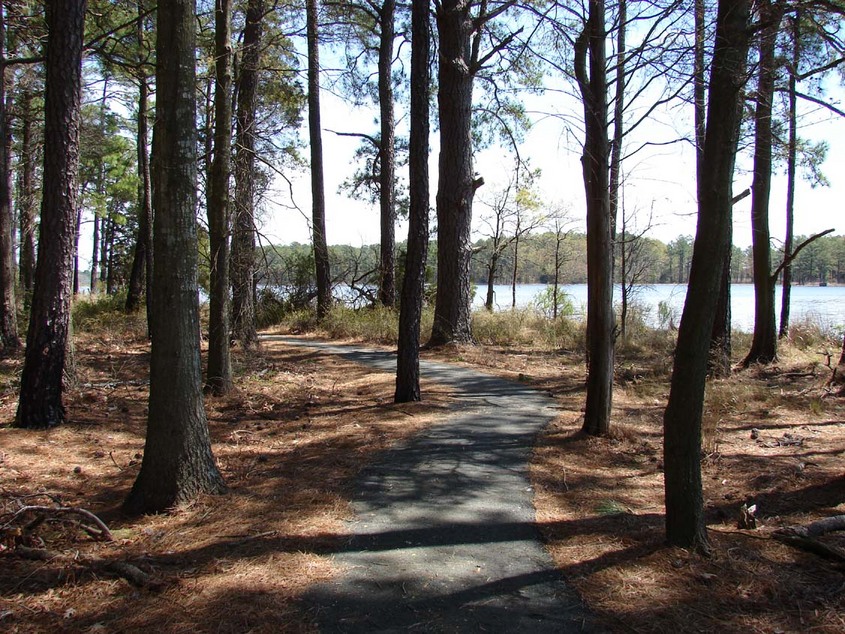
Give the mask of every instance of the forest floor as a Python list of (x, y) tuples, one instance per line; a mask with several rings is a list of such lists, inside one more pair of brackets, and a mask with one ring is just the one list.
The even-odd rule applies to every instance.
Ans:
[[(310, 350), (267, 341), (256, 355), (236, 355), (237, 389), (231, 396), (206, 399), (214, 453), (231, 490), (227, 496), (204, 496), (191, 505), (162, 515), (132, 518), (121, 515), (120, 505), (136, 476), (143, 450), (148, 379), (148, 346), (144, 338), (117, 327), (76, 336), (77, 371), (66, 400), (69, 424), (46, 432), (12, 429), (21, 359), (0, 358), (0, 630), (11, 632), (183, 632), (314, 632), (312, 616), (298, 600), (308, 588), (340, 573), (326, 554), (342, 539), (355, 477), (386, 448), (445, 418), (454, 394), (442, 386), (425, 383), (423, 403), (393, 405), (393, 376)], [(751, 369), (710, 385), (705, 421), (705, 494), (713, 555), (707, 558), (663, 544), (661, 421), (668, 391), (669, 349), (625, 352), (618, 363), (613, 436), (597, 440), (579, 434), (585, 375), (581, 354), (475, 346), (425, 353), (432, 358), (478, 367), (551, 393), (560, 403), (562, 415), (538, 440), (531, 467), (538, 523), (557, 566), (609, 630), (624, 632), (840, 632), (845, 630), (845, 569), (842, 562), (795, 548), (773, 538), (776, 529), (845, 513), (845, 399), (828, 396), (823, 387), (829, 374), (821, 354), (786, 351), (779, 366)], [(114, 541), (98, 541), (82, 526), (92, 523), (81, 514), (37, 510), (15, 515), (23, 505), (88, 509), (109, 525)], [(757, 529), (737, 529), (740, 506), (756, 503)], [(832, 532), (820, 541), (843, 553), (845, 535)]]

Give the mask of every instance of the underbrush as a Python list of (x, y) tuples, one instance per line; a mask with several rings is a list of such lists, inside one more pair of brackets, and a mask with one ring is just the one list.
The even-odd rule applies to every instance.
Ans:
[(79, 296), (74, 300), (71, 311), (73, 329), (78, 332), (95, 333), (109, 333), (141, 338), (146, 337), (147, 329), (146, 312), (142, 307), (139, 311), (132, 313), (126, 312), (125, 307), (126, 296), (124, 292), (111, 295), (100, 294)]
[(559, 317), (553, 320), (532, 309), (515, 309), (492, 313), (485, 310), (480, 310), (473, 313), (472, 327), (474, 338), (478, 344), (498, 346), (530, 346), (545, 350), (560, 350), (583, 351), (585, 347), (585, 328), (581, 322), (565, 317)]

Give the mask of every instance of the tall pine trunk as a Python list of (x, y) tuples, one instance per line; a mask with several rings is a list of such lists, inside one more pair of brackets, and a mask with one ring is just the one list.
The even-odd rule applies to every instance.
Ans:
[(670, 544), (707, 552), (710, 548), (705, 523), (701, 472), (701, 424), (710, 342), (724, 262), (730, 252), (730, 228), (732, 216), (732, 183), (739, 132), (748, 48), (750, 3), (746, 0), (720, 0), (717, 21), (699, 194), (698, 222), (688, 289), (678, 334), (669, 399), (664, 415), (664, 442), (666, 533)]
[(412, 0), (411, 102), (409, 160), (410, 192), (409, 227), (405, 271), (401, 295), (395, 402), (419, 401), (421, 397), (420, 388), (419, 347), (429, 233), (429, 180), (428, 165), (429, 143), (429, 98), (428, 89), (430, 82), (429, 60), (430, 56), (429, 11), (429, 0)]
[(794, 210), (797, 152), (797, 82), (796, 78), (801, 57), (800, 38), (800, 11), (791, 20), (793, 54), (789, 80), (789, 108), (788, 112), (789, 126), (787, 153), (787, 186), (786, 209), (786, 228), (783, 250), (783, 257), (786, 262), (782, 272), (782, 288), (780, 322), (778, 335), (781, 339), (789, 334), (789, 327), (792, 273), (792, 265), (791, 260), (794, 238)]
[(379, 150), (380, 154), (380, 227), (381, 231), (380, 254), (380, 276), (379, 299), (383, 306), (394, 307), (396, 295), (395, 264), (395, 149), (394, 104), (392, 77), (393, 45), (394, 36), (395, 0), (384, 0), (381, 10), (380, 19), (381, 27), (378, 60), (378, 85), (381, 129)]
[(20, 395), (15, 426), (27, 428), (55, 426), (65, 421), (62, 384), (68, 346), (74, 237), (77, 211), (80, 119), (82, 42), (86, 7), (86, 0), (69, 0), (60, 5), (47, 3), (48, 34), (46, 60), (43, 190), (39, 246), (24, 365), (21, 377)]
[(136, 31), (139, 45), (138, 94), (137, 131), (136, 143), (137, 147), (139, 186), (138, 198), (139, 202), (138, 231), (129, 282), (125, 309), (130, 312), (138, 309), (143, 289), (146, 299), (148, 329), (150, 333), (151, 304), (152, 298), (151, 288), (153, 259), (152, 244), (152, 202), (151, 179), (148, 149), (148, 111), (149, 89), (147, 74), (143, 67), (145, 52), (146, 33), (142, 1), (137, 1), (138, 20)]
[(215, 15), (215, 71), (216, 77), (214, 99), (215, 122), (214, 127), (214, 143), (208, 211), (209, 235), (211, 258), (208, 359), (206, 387), (213, 394), (221, 396), (232, 389), (232, 374), (229, 343), (229, 195), (232, 108), (231, 103), (231, 45), (230, 38), (231, 0), (216, 0)]
[(307, 0), (306, 7), (307, 19), (309, 135), (311, 164), (312, 216), (312, 235), (317, 291), (317, 315), (321, 320), (328, 314), (331, 304), (331, 281), (326, 232), (324, 178), (320, 100), (319, 71), (320, 67), (319, 52), (318, 0)]
[(155, 159), (154, 164), (155, 250), (157, 259), (153, 274), (153, 335), (151, 353), (149, 410), (146, 441), (141, 469), (123, 508), (130, 513), (159, 512), (192, 499), (202, 493), (218, 493), (226, 489), (212, 455), (207, 422), (202, 400), (197, 275), (196, 185), (197, 173), (195, 70), (195, 6), (192, 0), (172, 0), (159, 5), (156, 50), (157, 115), (154, 130)]
[(17, 326), (17, 309), (15, 297), (14, 233), (14, 225), (11, 201), (12, 180), (11, 175), (11, 138), (7, 108), (5, 60), (5, 18), (2, 5), (0, 5), (0, 341), (5, 351), (18, 350), (21, 344)]
[(783, 13), (781, 6), (764, 0), (759, 10), (761, 22), (757, 89), (755, 103), (755, 140), (751, 211), (753, 271), (755, 298), (755, 322), (751, 349), (743, 361), (745, 367), (755, 363), (770, 363), (777, 359), (777, 334), (775, 316), (775, 281), (771, 269), (771, 249), (769, 225), (769, 204), (772, 170), (772, 110), (777, 62), (776, 57), (776, 42)]
[(231, 265), (233, 334), (245, 349), (253, 348), (257, 342), (254, 288), (256, 247), (255, 232), (255, 153), (257, 89), (264, 0), (250, 0), (247, 9), (238, 82), (236, 123), (237, 145), (234, 162), (235, 188)]
[(435, 11), (439, 35), (439, 50), (438, 103), (440, 130), (440, 149), (438, 165), (438, 189), (436, 198), (438, 259), (437, 268), (437, 291), (433, 326), (429, 345), (441, 345), (452, 342), (467, 343), (472, 341), (469, 272), (471, 253), (470, 235), (473, 199), (476, 190), (484, 181), (474, 178), (472, 158), (471, 123), (473, 79), (472, 68), (471, 40), (475, 27), (470, 13), (471, 3), (456, 0), (444, 0)]
[(607, 131), (607, 91), (605, 40), (605, 8), (603, 0), (590, 0), (588, 20), (575, 45), (575, 69), (584, 109), (585, 137), (582, 164), (587, 210), (587, 264), (588, 286), (587, 313), (587, 343), (588, 363), (587, 396), (583, 431), (593, 435), (607, 434), (610, 428), (614, 358), (615, 321), (612, 300), (613, 238), (608, 176), (610, 147)]
[(24, 305), (29, 308), (34, 284), (34, 274), (36, 258), (35, 241), (36, 215), (36, 198), (35, 189), (37, 150), (34, 136), (35, 114), (33, 106), (33, 90), (27, 83), (20, 91), (21, 161), (18, 184), (19, 194), (18, 201), (20, 232), (20, 253), (19, 258), (20, 282), (24, 297)]

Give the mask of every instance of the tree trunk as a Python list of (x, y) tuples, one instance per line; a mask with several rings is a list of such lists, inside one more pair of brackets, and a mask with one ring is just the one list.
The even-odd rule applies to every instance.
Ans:
[(783, 248), (783, 256), (786, 263), (782, 272), (782, 290), (780, 322), (778, 336), (782, 338), (788, 335), (789, 327), (792, 273), (792, 265), (791, 260), (794, 237), (794, 210), (797, 152), (797, 85), (796, 77), (801, 54), (800, 43), (800, 12), (792, 18), (792, 41), (793, 51), (792, 66), (789, 79), (789, 127), (787, 167), (786, 230)]
[(19, 350), (21, 344), (17, 326), (17, 307), (15, 297), (14, 226), (11, 201), (11, 137), (7, 110), (6, 91), (5, 50), (6, 43), (5, 32), (5, 18), (2, 5), (0, 5), (0, 116), (0, 343), (5, 351)]
[(113, 211), (108, 208), (107, 215), (107, 223), (108, 231), (106, 232), (107, 244), (107, 257), (104, 261), (106, 265), (106, 293), (111, 296), (116, 292), (115, 279), (115, 252), (116, 222), (113, 216)]
[(751, 349), (743, 362), (744, 367), (757, 363), (767, 364), (777, 360), (777, 334), (775, 318), (775, 282), (771, 270), (771, 247), (768, 217), (772, 169), (772, 108), (777, 61), (776, 56), (776, 41), (784, 10), (768, 0), (764, 0), (759, 9), (762, 26), (760, 33), (760, 55), (755, 106), (755, 141), (751, 212), (753, 269), (755, 296), (755, 323)]
[(109, 252), (109, 245), (108, 234), (110, 230), (110, 219), (108, 215), (104, 215), (101, 219), (100, 257), (99, 260), (99, 279), (101, 284), (105, 285), (107, 278), (107, 271)]
[(562, 240), (559, 229), (557, 232), (556, 230), (555, 253), (554, 258), (555, 264), (553, 284), (553, 320), (557, 320), (558, 316), (559, 293), (560, 277), (560, 271), (562, 263), (561, 252)]
[[(732, 369), (731, 359), (732, 355), (731, 306), (731, 282), (730, 278), (731, 264), (730, 252), (722, 266), (722, 273), (718, 293), (717, 304), (711, 336), (708, 374), (714, 377), (727, 377), (731, 375)], [(732, 228), (728, 227), (729, 233), (728, 243), (732, 245)]]
[(81, 89), (81, 64), (86, 0), (69, 0), (60, 7), (53, 3), (47, 3), (48, 35), (46, 61), (43, 190), (39, 247), (24, 366), (22, 371), (19, 403), (15, 423), (17, 427), (31, 428), (55, 426), (65, 421), (62, 383), (67, 351), (70, 313), (72, 265), (77, 199)]
[(410, 191), (409, 228), (404, 278), (401, 294), (395, 402), (420, 401), (419, 346), (428, 244), (429, 190), (428, 156), (429, 152), (429, 108), (430, 62), (429, 0), (412, 0), (411, 103), (410, 107), (409, 186)]
[(245, 349), (252, 349), (257, 343), (254, 289), (256, 247), (255, 234), (255, 202), (254, 179), (255, 175), (256, 97), (264, 4), (263, 0), (250, 0), (247, 8), (237, 92), (237, 148), (234, 161), (235, 184), (234, 219), (231, 260), (233, 333)]
[(749, 33), (749, 0), (719, 0), (714, 55), (711, 73), (708, 114), (701, 174), (698, 222), (689, 284), (676, 347), (669, 399), (664, 416), (664, 445), (666, 526), (667, 540), (673, 545), (708, 552), (709, 546), (704, 518), (701, 473), (701, 423), (710, 339), (724, 264), (730, 250), (730, 228), (732, 212), (732, 183), (739, 132)]
[[(723, 265), (723, 270), (719, 289), (717, 306), (711, 336), (709, 366), (708, 372), (711, 376), (720, 377), (731, 376), (732, 341), (731, 322), (731, 261), (730, 254)], [(703, 157), (706, 127), (705, 76), (705, 49), (706, 17), (704, 0), (695, 0), (694, 10), (695, 18), (694, 98), (695, 114), (696, 162), (696, 181), (699, 188), (698, 196), (701, 200), (700, 186), (703, 182)], [(732, 243), (732, 231), (728, 243)]]
[(470, 14), (471, 4), (455, 0), (444, 0), (435, 11), (439, 35), (438, 105), (440, 128), (440, 149), (438, 165), (438, 190), (436, 199), (438, 259), (437, 270), (437, 289), (433, 329), (428, 345), (435, 346), (452, 342), (467, 343), (472, 342), (469, 273), (471, 254), (470, 232), (473, 200), (476, 189), (484, 182), (480, 179), (474, 180), (472, 159), (471, 122), (473, 75), (470, 43), (475, 28)]
[[(628, 281), (628, 247), (627, 218), (623, 209), (622, 220), (622, 224), (621, 241), (617, 242), (619, 249), (620, 259), (621, 301), (620, 332), (623, 342), (627, 337), (627, 322), (629, 299), (629, 293), (630, 287)], [(611, 200), (613, 195), (613, 190), (611, 185)], [(613, 172), (611, 168), (611, 181)]]
[(143, 461), (138, 476), (123, 508), (130, 513), (159, 512), (192, 499), (199, 493), (221, 493), (226, 488), (213, 459), (201, 388), (201, 375), (197, 273), (196, 187), (197, 173), (195, 70), (195, 6), (192, 0), (172, 0), (159, 5), (156, 50), (157, 113), (154, 133), (156, 149), (154, 166), (155, 248), (157, 260), (153, 275), (153, 336), (151, 354), (148, 426)]
[(384, 0), (381, 10), (380, 19), (381, 25), (378, 61), (378, 83), (381, 133), (379, 150), (380, 154), (380, 217), (381, 223), (379, 300), (384, 306), (393, 307), (396, 299), (395, 262), (395, 150), (394, 105), (392, 78), (395, 0)]
[(627, 0), (619, 0), (616, 51), (616, 74), (614, 82), (615, 90), (613, 123), (614, 130), (610, 153), (610, 176), (609, 193), (612, 234), (615, 237), (619, 203), (619, 196), (621, 176), (622, 146), (624, 128), (626, 65)]
[(92, 245), (93, 243), (89, 288), (90, 295), (95, 295), (98, 291), (98, 278), (97, 271), (99, 264), (98, 260), (100, 235), (100, 218), (95, 212), (93, 217), (92, 240)]
[(139, 188), (139, 202), (138, 231), (125, 309), (130, 313), (138, 309), (142, 290), (144, 291), (147, 316), (149, 327), (152, 296), (151, 289), (153, 256), (152, 243), (152, 230), (153, 220), (150, 164), (148, 150), (148, 102), (149, 88), (146, 77), (140, 77), (139, 82), (139, 94), (137, 126), (137, 145)]
[(229, 341), (229, 194), (232, 108), (231, 103), (231, 47), (230, 26), (232, 9), (230, 0), (216, 0), (215, 15), (215, 45), (216, 77), (214, 99), (215, 122), (214, 127), (214, 146), (211, 170), (210, 193), (208, 215), (211, 262), (208, 358), (206, 389), (216, 395), (224, 395), (232, 389), (232, 374)]
[(20, 281), (24, 296), (24, 305), (29, 308), (34, 284), (34, 271), (36, 259), (35, 242), (36, 213), (35, 178), (36, 171), (37, 151), (33, 130), (35, 117), (32, 101), (33, 95), (31, 87), (27, 85), (21, 88), (21, 160), (19, 184), (19, 192), (20, 254), (19, 259)]
[(488, 271), (485, 302), (485, 309), (489, 312), (493, 312), (494, 296), (494, 287), (495, 277), (498, 267), (499, 254), (498, 253), (498, 245), (496, 245), (494, 240), (493, 251), (490, 261), (488, 265)]
[[(138, 72), (138, 83), (139, 89), (137, 123), (137, 145), (139, 188), (138, 232), (125, 308), (129, 311), (137, 310), (140, 299), (141, 289), (144, 288), (148, 330), (151, 336), (151, 310), (152, 294), (151, 290), (153, 262), (153, 241), (152, 232), (153, 220), (150, 163), (148, 149), (148, 117), (149, 85), (146, 71), (140, 66)], [(145, 60), (145, 47), (146, 35), (145, 20), (143, 16), (143, 3), (139, 0), (137, 4), (138, 22), (136, 29), (139, 48), (139, 67)]]
[(513, 243), (513, 261), (512, 282), (511, 286), (512, 294), (512, 310), (516, 309), (516, 288), (518, 277), (519, 249), (520, 224), (518, 218), (517, 220), (516, 231)]
[(590, 435), (607, 434), (610, 429), (614, 359), (615, 320), (612, 304), (612, 269), (613, 247), (608, 175), (609, 143), (607, 132), (607, 114), (605, 36), (605, 8), (603, 0), (590, 0), (588, 20), (575, 45), (575, 68), (584, 109), (585, 137), (582, 165), (587, 207), (587, 253), (588, 285), (587, 344), (588, 364), (587, 393), (585, 417), (582, 429)]
[(73, 263), (72, 267), (73, 271), (72, 276), (72, 295), (75, 296), (79, 293), (79, 243), (82, 215), (82, 210), (80, 206), (77, 210), (74, 227)]
[(320, 110), (318, 15), (318, 0), (307, 0), (306, 6), (307, 16), (308, 84), (309, 134), (311, 159), (312, 215), (313, 244), (317, 290), (317, 319), (323, 319), (329, 312), (331, 305), (331, 283), (325, 220), (324, 172)]
[(694, 23), (695, 33), (693, 83), (694, 95), (694, 128), (696, 144), (696, 184), (702, 183), (703, 158), (706, 126), (706, 91), (705, 58), (706, 26), (705, 0), (694, 0)]

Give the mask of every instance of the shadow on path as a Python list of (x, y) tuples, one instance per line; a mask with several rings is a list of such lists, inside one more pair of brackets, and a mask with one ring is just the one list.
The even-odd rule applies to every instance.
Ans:
[[(345, 571), (337, 580), (314, 587), (306, 597), (322, 630), (333, 632), (479, 632), (558, 632), (595, 631), (597, 627), (573, 591), (568, 588), (539, 541), (527, 468), (535, 437), (557, 414), (554, 401), (543, 393), (465, 367), (421, 361), (421, 371), (425, 377), (458, 390), (457, 404), (447, 421), (423, 432), (405, 444), (386, 452), (381, 461), (362, 472), (353, 503), (356, 520), (349, 525), (350, 539), (334, 551), (335, 560)], [(315, 348), (385, 371), (395, 370), (394, 354), (274, 335), (265, 339)]]

